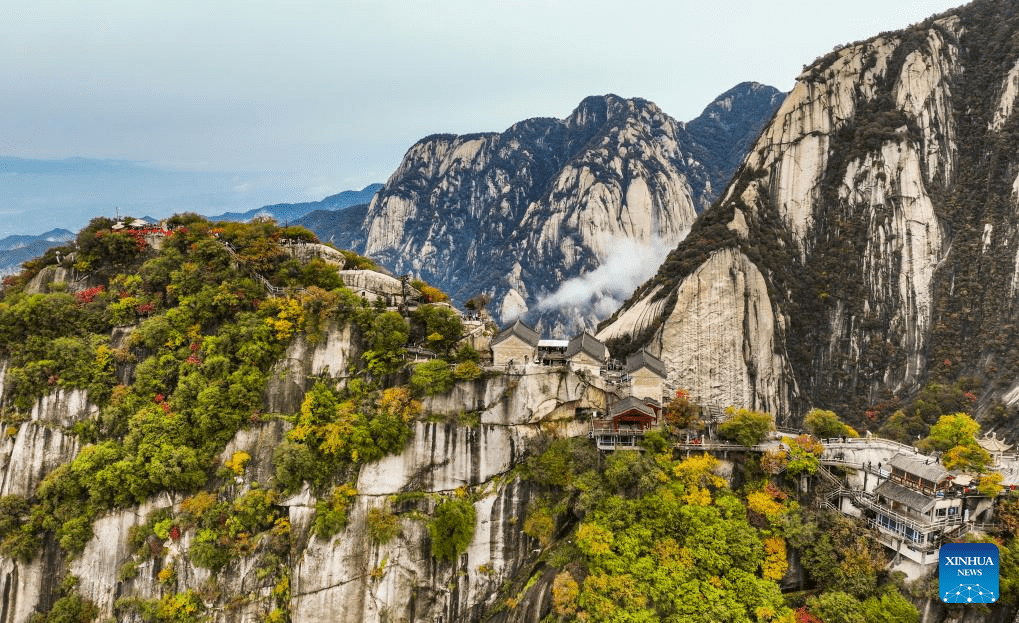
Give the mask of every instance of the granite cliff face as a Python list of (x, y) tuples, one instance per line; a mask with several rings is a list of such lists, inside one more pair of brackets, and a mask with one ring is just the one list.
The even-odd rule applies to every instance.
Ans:
[(1019, 48), (1011, 40), (1016, 18), (1012, 4), (1001, 2), (977, 2), (911, 28), (841, 48), (809, 66), (754, 146), (720, 202), (701, 217), (690, 235), (598, 334), (624, 351), (646, 344), (669, 364), (669, 381), (706, 401), (771, 409), (789, 415), (810, 404), (861, 413), (870, 404), (903, 400), (929, 381), (953, 382), (966, 375), (984, 381), (979, 406), (986, 409), (1010, 390), (1019, 364), (1019, 346), (1013, 331), (1019, 254), (1015, 144), (1018, 121), (1013, 114)]
[[(118, 615), (142, 621), (125, 603), (193, 592), (215, 606), (206, 612), (210, 621), (265, 621), (279, 600), (279, 579), (272, 564), (287, 568), (289, 618), (294, 621), (485, 620), (503, 585), (534, 560), (534, 541), (520, 531), (534, 494), (534, 486), (512, 474), (533, 439), (547, 435), (580, 436), (587, 430), (573, 416), (575, 408), (602, 403), (603, 394), (575, 375), (560, 369), (460, 383), (451, 392), (427, 399), (425, 408), (430, 420), (415, 422), (413, 440), (402, 452), (363, 466), (355, 478), (357, 492), (349, 503), (347, 527), (328, 539), (316, 537), (311, 527), (318, 499), (307, 490), (281, 503), (288, 513), (290, 546), (288, 556), (270, 553), (266, 534), (253, 543), (251, 551), (215, 574), (192, 560), (196, 537), (192, 530), (161, 542), (149, 539), (153, 554), (140, 555), (133, 536), (157, 512), (180, 512), (183, 495), (162, 493), (137, 506), (109, 512), (93, 522), (91, 538), (80, 555), (68, 560), (54, 542), (46, 541), (29, 562), (0, 557), (0, 585), (4, 586), (0, 622), (24, 623), (33, 612), (50, 610), (58, 593), (56, 585), (65, 568), (78, 579), (77, 594), (97, 606), (101, 620)], [(48, 472), (72, 460), (83, 445), (74, 426), (99, 417), (83, 390), (58, 390), (36, 401), (30, 419), (8, 432), (0, 457), (2, 495), (30, 496)], [(310, 378), (341, 377), (347, 362), (360, 351), (349, 327), (332, 327), (314, 345), (298, 339), (278, 365), (265, 397), (267, 410), (298, 408)], [(440, 498), (461, 490), (477, 491), (475, 535), (468, 549), (455, 563), (439, 562), (431, 555), (427, 519)], [(250, 457), (242, 473), (224, 485), (238, 495), (271, 481), (274, 452), (292, 425), (276, 420), (240, 430), (221, 452), (224, 461), (241, 451)], [(394, 508), (400, 518), (400, 535), (381, 545), (370, 537), (369, 515), (380, 508)], [(506, 620), (538, 620), (549, 607), (523, 608)], [(469, 427), (456, 423), (465, 410), (477, 413), (477, 421)], [(0, 367), (0, 403), (4, 397), (4, 367)]]
[(747, 82), (722, 95), (688, 126), (674, 120), (649, 101), (613, 96), (589, 97), (566, 119), (532, 119), (516, 124), (502, 133), (428, 136), (410, 148), (399, 168), (373, 199), (363, 220), (364, 241), (349, 232), (350, 222), (335, 232), (318, 218), (307, 222), (324, 240), (333, 236), (398, 273), (410, 272), (449, 292), (457, 303), (484, 292), (491, 297), (493, 314), (503, 323), (525, 313), (550, 333), (571, 334), (607, 316), (649, 273), (669, 249), (685, 236), (694, 218), (717, 197), (757, 132), (779, 103), (781, 94), (771, 87)]

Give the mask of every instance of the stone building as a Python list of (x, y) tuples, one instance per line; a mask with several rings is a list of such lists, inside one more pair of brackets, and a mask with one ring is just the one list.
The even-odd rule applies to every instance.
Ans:
[(664, 384), (667, 374), (664, 363), (643, 349), (628, 356), (626, 363), (626, 371), (631, 379), (631, 395), (638, 397), (647, 397), (659, 400), (663, 399), (664, 389)]
[(521, 320), (517, 319), (514, 324), (501, 332), (492, 339), (490, 347), (491, 347), (494, 366), (503, 366), (508, 364), (519, 365), (527, 364), (534, 360), (540, 336), (534, 329), (524, 324)]
[(592, 375), (598, 375), (608, 359), (609, 353), (607, 347), (595, 337), (585, 331), (569, 341), (564, 355), (572, 370), (585, 372)]

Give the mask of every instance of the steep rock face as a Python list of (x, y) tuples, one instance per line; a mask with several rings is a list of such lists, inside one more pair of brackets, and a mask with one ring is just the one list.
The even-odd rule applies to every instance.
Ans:
[[(587, 429), (573, 417), (576, 407), (604, 406), (605, 393), (569, 371), (537, 369), (457, 384), (449, 393), (426, 398), (427, 421), (414, 422), (414, 437), (402, 452), (362, 466), (352, 482), (358, 491), (348, 507), (346, 528), (330, 539), (317, 538), (312, 530), (318, 499), (307, 490), (283, 502), (291, 524), (289, 554), (269, 554), (266, 533), (252, 539), (251, 551), (233, 559), (217, 574), (196, 564), (192, 554), (197, 532), (185, 529), (176, 538), (148, 540), (140, 551), (132, 534), (159, 510), (180, 511), (184, 495), (161, 493), (138, 506), (110, 511), (92, 523), (93, 536), (74, 560), (66, 560), (53, 540), (45, 541), (45, 551), (28, 563), (0, 558), (0, 582), (3, 592), (1, 623), (24, 623), (33, 612), (50, 610), (57, 595), (56, 585), (65, 568), (80, 581), (75, 592), (98, 607), (101, 620), (119, 614), (132, 622), (140, 617), (115, 608), (118, 600), (154, 600), (192, 590), (203, 596), (210, 622), (260, 622), (279, 604), (276, 594), (280, 579), (274, 571), (284, 567), (291, 597), (285, 605), (293, 621), (480, 621), (494, 604), (501, 586), (534, 560), (535, 541), (520, 531), (529, 507), (540, 491), (510, 473), (523, 457), (531, 440), (546, 432), (579, 437)], [(66, 428), (98, 414), (82, 390), (60, 390), (37, 401), (31, 416), (5, 448), (9, 458), (12, 446), (29, 445), (35, 435), (63, 435), (66, 447), (50, 463), (38, 468), (9, 459), (1, 466), (5, 493), (31, 495), (43, 475), (75, 457), (80, 443)], [(351, 358), (360, 352), (359, 339), (349, 327), (328, 326), (316, 340), (297, 339), (276, 368), (266, 398), (268, 407), (296, 412), (311, 377), (341, 380)], [(211, 485), (234, 496), (271, 481), (274, 455), (291, 424), (274, 419), (240, 430), (218, 455), (223, 465), (239, 452), (249, 456), (240, 476), (221, 470)], [(470, 490), (477, 515), (474, 538), (465, 553), (452, 563), (433, 558), (427, 521), (440, 500)], [(385, 544), (373, 542), (368, 522), (371, 509), (390, 508), (400, 516), (401, 534)], [(534, 614), (533, 621), (548, 613), (547, 605), (527, 607)], [(49, 447), (36, 440), (30, 455)], [(3, 388), (4, 368), (0, 363), (0, 392)]]
[[(502, 582), (513, 575), (530, 552), (531, 540), (521, 533), (518, 523), (525, 517), (531, 497), (530, 489), (517, 481), (498, 487), (495, 493), (474, 504), (477, 514), (474, 540), (459, 562), (438, 564), (430, 557), (428, 527), (418, 521), (402, 520), (402, 535), (385, 545), (372, 545), (367, 538), (366, 518), (369, 508), (383, 505), (384, 499), (360, 495), (345, 534), (324, 542), (315, 538), (311, 541), (296, 569), (292, 615), (296, 621), (380, 621), (391, 620), (424, 621), (437, 620), (464, 621), (477, 620), (494, 599)], [(428, 502), (420, 510), (429, 511)]]
[(0, 605), (0, 620), (4, 623), (24, 623), (40, 608), (47, 608), (52, 605), (53, 595), (56, 591), (59, 577), (56, 572), (59, 568), (60, 560), (58, 548), (52, 543), (47, 545), (30, 563), (17, 562), (4, 558), (0, 558), (0, 589), (3, 601)]
[[(675, 307), (648, 345), (650, 351), (662, 359), (668, 370), (668, 384), (687, 389), (694, 398), (704, 404), (742, 404), (769, 411), (782, 412), (787, 410), (794, 387), (788, 385), (788, 362), (780, 343), (782, 317), (774, 314), (765, 279), (759, 270), (746, 256), (734, 249), (723, 249), (715, 253), (678, 287)], [(611, 327), (598, 336), (604, 339), (615, 337)]]
[[(431, 398), (424, 407), (433, 417), (478, 409), (480, 423), (469, 428), (451, 423), (417, 422), (414, 438), (404, 452), (363, 467), (357, 480), (358, 497), (347, 529), (329, 541), (312, 538), (298, 563), (293, 584), (293, 619), (304, 621), (437, 621), (476, 621), (493, 604), (502, 583), (517, 573), (531, 554), (533, 542), (520, 531), (534, 492), (528, 483), (504, 476), (521, 458), (528, 439), (551, 428), (564, 435), (581, 435), (585, 430), (572, 418), (575, 407), (601, 404), (605, 396), (571, 373), (551, 372), (460, 384), (450, 394)], [(477, 514), (474, 540), (456, 563), (438, 563), (431, 556), (427, 525), (403, 516), (400, 537), (386, 544), (375, 544), (368, 538), (367, 515), (370, 508), (385, 506), (389, 497), (403, 492), (454, 493), (458, 488), (480, 488), (490, 492), (473, 503)], [(432, 512), (435, 501), (431, 496), (405, 502), (422, 513)], [(291, 507), (291, 517), (295, 526), (307, 520), (300, 507)]]
[[(99, 410), (88, 401), (86, 391), (61, 388), (37, 400), (31, 409), (29, 420), (15, 424), (9, 424), (0, 447), (0, 496), (14, 495), (28, 497), (34, 494), (37, 487), (44, 477), (57, 467), (71, 460), (77, 453), (81, 444), (77, 437), (70, 429), (76, 423), (96, 416)], [(56, 543), (46, 541), (31, 562), (18, 562), (0, 557), (0, 590), (3, 598), (0, 604), (0, 623), (24, 623), (38, 608), (47, 608), (52, 604), (59, 579), (58, 571), (62, 563), (62, 557)], [(0, 360), (0, 402), (4, 397), (6, 362)]]
[(274, 366), (263, 398), (266, 410), (275, 413), (296, 413), (299, 409), (305, 392), (313, 381), (313, 377), (326, 376), (334, 378), (343, 378), (350, 363), (360, 356), (357, 340), (353, 339), (353, 328), (348, 325), (338, 328), (334, 325), (327, 328), (318, 340), (310, 340), (303, 337), (293, 341), (283, 359)]
[(416, 144), (368, 209), (365, 252), (400, 272), (412, 271), (445, 288), (462, 300), (501, 281), (493, 299), (504, 321), (535, 305), (540, 295), (550, 293), (566, 277), (586, 273), (605, 261), (615, 238), (646, 241), (661, 237), (670, 247), (686, 234), (697, 207), (688, 178), (705, 174), (697, 167), (688, 167), (678, 139), (682, 127), (650, 103), (610, 96), (586, 99), (567, 120), (535, 119), (519, 123), (501, 134), (431, 137)]
[[(753, 148), (719, 204), (701, 216), (689, 236), (600, 332), (621, 353), (649, 344), (662, 352), (673, 384), (731, 389), (708, 394), (724, 404), (769, 405), (783, 413), (798, 413), (808, 405), (827, 406), (856, 417), (874, 403), (898, 404), (932, 379), (948, 383), (969, 375), (985, 382), (978, 407), (987, 410), (1011, 387), (1019, 366), (1019, 350), (1014, 331), (1019, 229), (1016, 176), (1017, 119), (1013, 112), (1019, 50), (1009, 35), (1017, 17), (1007, 2), (981, 1), (910, 28), (839, 49), (809, 66)], [(775, 342), (747, 340), (748, 328), (732, 321), (725, 331), (690, 341), (686, 327), (714, 303), (709, 298), (731, 294), (697, 287), (703, 273), (748, 275), (747, 262), (755, 266), (767, 287), (759, 309), (761, 323), (777, 326)], [(736, 343), (744, 344), (743, 361), (782, 360), (774, 368), (775, 382), (755, 385), (750, 393), (726, 379), (734, 372), (715, 368), (691, 374), (687, 361), (710, 360)]]
[[(504, 322), (525, 313), (551, 333), (571, 334), (602, 319), (643, 279), (662, 256), (686, 234), (693, 218), (713, 201), (745, 153), (745, 147), (776, 108), (782, 95), (772, 88), (748, 82), (720, 96), (689, 129), (646, 101), (613, 96), (589, 97), (566, 119), (532, 119), (518, 123), (501, 134), (429, 136), (410, 148), (396, 172), (374, 198), (362, 223), (367, 239), (357, 248), (398, 273), (411, 272), (449, 292), (456, 303), (483, 292), (491, 296), (496, 317)], [(316, 223), (320, 236), (357, 240)]]
[[(69, 430), (75, 423), (96, 416), (99, 410), (89, 403), (85, 391), (78, 389), (60, 389), (39, 399), (32, 408), (29, 422), (25, 422), (6, 431), (0, 450), (0, 495), (12, 495), (29, 496), (50, 471), (73, 458), (78, 452), (80, 445), (76, 435)], [(3, 396), (2, 370), (0, 370), (0, 400)]]

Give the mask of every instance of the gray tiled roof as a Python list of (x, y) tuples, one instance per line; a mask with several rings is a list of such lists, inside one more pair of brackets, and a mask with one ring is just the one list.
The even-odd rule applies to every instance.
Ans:
[(585, 331), (581, 334), (575, 337), (570, 340), (565, 354), (568, 359), (581, 352), (584, 352), (599, 361), (605, 361), (608, 357), (608, 351), (605, 345), (596, 338)]
[(629, 396), (609, 406), (608, 413), (609, 419), (624, 412), (634, 409), (641, 411), (642, 413), (651, 417), (655, 416), (655, 411), (642, 400), (633, 396)]
[(512, 336), (516, 336), (526, 343), (536, 347), (541, 336), (533, 329), (524, 324), (519, 318), (510, 327), (504, 330), (494, 337), (491, 342), (493, 346)]
[(641, 350), (628, 356), (626, 363), (626, 368), (627, 372), (633, 372), (645, 366), (663, 378), (667, 376), (665, 365), (661, 360), (655, 357), (642, 348)]
[(902, 486), (890, 481), (885, 481), (874, 490), (875, 495), (880, 495), (893, 501), (901, 503), (909, 508), (922, 513), (929, 511), (934, 505), (936, 498)]
[(906, 472), (935, 483), (939, 483), (949, 476), (949, 472), (944, 467), (928, 457), (898, 453), (888, 463), (889, 466), (898, 468)]

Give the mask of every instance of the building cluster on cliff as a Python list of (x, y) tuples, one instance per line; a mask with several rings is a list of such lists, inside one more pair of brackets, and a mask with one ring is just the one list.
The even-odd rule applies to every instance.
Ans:
[(612, 360), (607, 347), (599, 340), (586, 331), (568, 340), (544, 339), (533, 329), (518, 319), (513, 324), (496, 335), (491, 341), (492, 361), (494, 366), (510, 369), (525, 368), (532, 365), (547, 366), (565, 366), (590, 378), (600, 377), (608, 386), (616, 388), (617, 393), (660, 402), (664, 397), (666, 374), (664, 362), (643, 349), (627, 357), (625, 362)]
[[(995, 497), (980, 492), (975, 484), (979, 476), (944, 468), (938, 457), (889, 440), (868, 435), (862, 438), (825, 439), (817, 473), (821, 483), (827, 482), (827, 490), (821, 494), (822, 503), (833, 510), (865, 521), (874, 531), (874, 538), (894, 552), (893, 565), (911, 577), (920, 577), (938, 562), (938, 547), (947, 540), (994, 525)], [(662, 425), (666, 371), (663, 361), (642, 349), (622, 362), (612, 360), (605, 345), (586, 331), (568, 340), (544, 339), (532, 328), (518, 320), (491, 339), (492, 365), (521, 374), (535, 367), (560, 366), (573, 370), (605, 389), (605, 408), (592, 410), (590, 435), (600, 450), (640, 449), (644, 434)], [(978, 442), (994, 459), (990, 470), (1002, 476), (1001, 484), (1006, 492), (1019, 490), (1019, 456), (1008, 453), (1012, 447), (996, 437), (985, 437)], [(717, 426), (729, 417), (718, 408), (702, 407), (707, 435), (687, 442), (690, 447), (729, 454), (736, 446), (714, 439)], [(778, 450), (790, 441), (783, 433), (773, 433), (770, 439), (748, 450), (761, 452)], [(842, 476), (830, 470), (833, 466), (842, 469)]]

